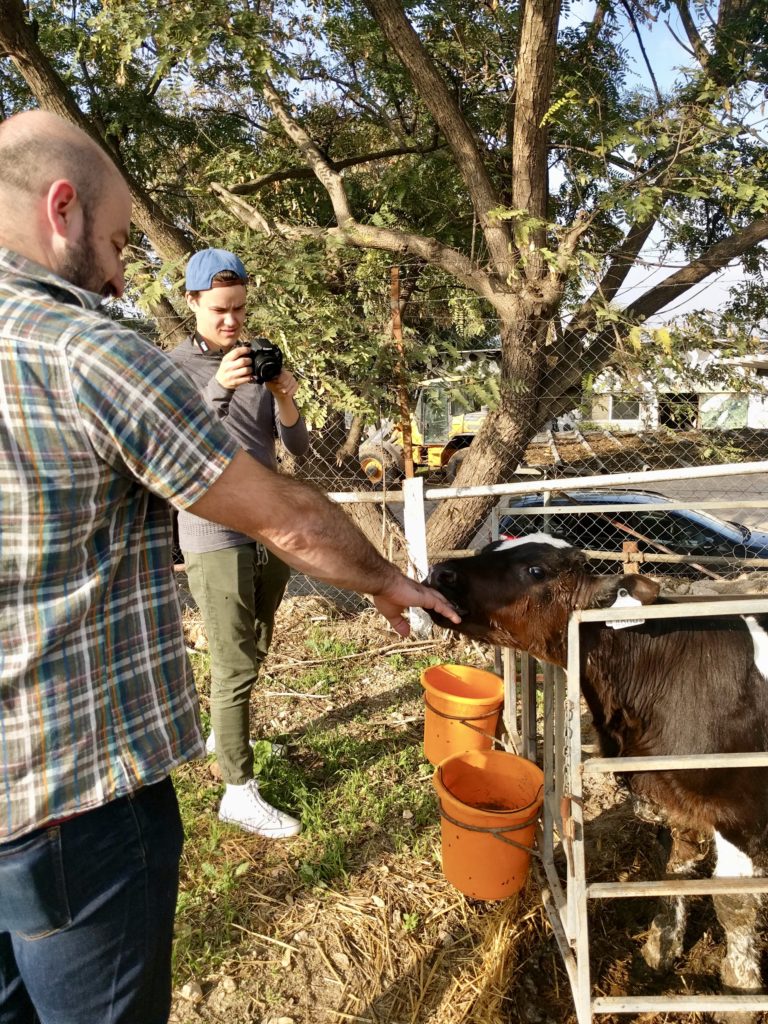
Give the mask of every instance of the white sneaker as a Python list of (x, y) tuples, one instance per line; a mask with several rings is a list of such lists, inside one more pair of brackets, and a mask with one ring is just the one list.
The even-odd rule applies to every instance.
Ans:
[(298, 835), (301, 831), (301, 822), (267, 803), (261, 795), (256, 780), (252, 779), (243, 785), (227, 785), (219, 810), (219, 817), (222, 821), (239, 826), (245, 830), (269, 838), (284, 838)]
[[(215, 734), (212, 729), (206, 740), (205, 748), (208, 755), (214, 754), (216, 750)], [(286, 751), (286, 745), (277, 743), (270, 743), (272, 756), (280, 757), (284, 755)], [(255, 748), (257, 740), (250, 738), (249, 743), (252, 748)]]

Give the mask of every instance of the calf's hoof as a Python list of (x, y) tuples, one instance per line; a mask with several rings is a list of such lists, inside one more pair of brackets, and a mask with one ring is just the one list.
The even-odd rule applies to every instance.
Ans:
[[(757, 1024), (760, 1015), (755, 1011), (745, 1011), (713, 1013), (711, 1019), (718, 1024)], [(732, 993), (735, 994), (745, 994), (743, 993)]]
[(641, 951), (641, 955), (648, 967), (655, 971), (664, 972), (671, 970), (674, 963), (683, 953), (682, 933), (676, 921), (667, 914), (660, 914), (653, 920), (648, 935)]
[[(723, 992), (738, 995), (760, 994), (764, 992), (760, 968), (760, 953), (757, 942), (756, 932), (757, 920), (761, 905), (761, 896), (753, 894), (726, 894), (713, 897), (716, 912), (725, 932), (726, 942), (726, 953), (721, 963), (720, 972)], [(722, 1015), (721, 1019), (732, 1024), (751, 1024), (758, 1019), (756, 1011), (746, 1011)]]
[(730, 954), (723, 959), (720, 972), (723, 990), (735, 995), (763, 994), (763, 988), (759, 965), (753, 957)]
[[(764, 993), (758, 961), (750, 940), (742, 944), (737, 940), (735, 949), (732, 947), (722, 961), (720, 971), (723, 993), (745, 996)], [(716, 1014), (712, 1018), (720, 1024), (755, 1024), (759, 1018), (757, 1011), (744, 1010), (736, 1012)]]
[(641, 951), (644, 961), (652, 971), (671, 971), (676, 961), (683, 953), (683, 936), (685, 932), (685, 923), (684, 908), (681, 901), (677, 906), (673, 906), (656, 914), (648, 931), (648, 935)]

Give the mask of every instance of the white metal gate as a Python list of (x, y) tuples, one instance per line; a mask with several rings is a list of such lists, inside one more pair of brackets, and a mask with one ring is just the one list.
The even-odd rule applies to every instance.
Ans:
[[(768, 752), (629, 758), (583, 758), (580, 695), (580, 627), (583, 622), (598, 622), (637, 618), (637, 608), (588, 610), (573, 613), (569, 625), (567, 673), (548, 665), (540, 666), (543, 678), (542, 757), (545, 780), (545, 795), (539, 844), (541, 867), (537, 872), (544, 902), (569, 977), (579, 1024), (592, 1024), (595, 1015), (671, 1011), (678, 1012), (768, 1010), (768, 995), (694, 995), (591, 997), (588, 901), (596, 899), (657, 896), (768, 892), (768, 878), (700, 879), (590, 883), (586, 875), (585, 846), (590, 840), (584, 817), (582, 784), (585, 773), (618, 773), (637, 770), (767, 766)], [(537, 663), (531, 658), (504, 651), (506, 725), (512, 748), (532, 760), (539, 760), (537, 738), (536, 689)], [(756, 597), (658, 606), (643, 606), (644, 619), (768, 613), (768, 599)], [(562, 881), (555, 867), (554, 850), (561, 843), (566, 860), (566, 877)]]

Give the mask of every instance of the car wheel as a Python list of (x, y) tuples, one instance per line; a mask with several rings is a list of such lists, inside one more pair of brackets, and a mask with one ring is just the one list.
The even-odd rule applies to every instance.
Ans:
[(444, 469), (446, 481), (450, 483), (454, 482), (462, 463), (468, 452), (467, 447), (454, 452), (446, 464)]
[(360, 465), (369, 483), (377, 489), (389, 490), (395, 486), (401, 477), (401, 473), (393, 456), (383, 448), (377, 446), (363, 449), (360, 453)]

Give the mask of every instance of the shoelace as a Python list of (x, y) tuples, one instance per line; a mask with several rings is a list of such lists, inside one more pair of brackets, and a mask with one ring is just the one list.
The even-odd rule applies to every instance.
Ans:
[(260, 807), (267, 817), (279, 824), (280, 820), (280, 812), (266, 801), (261, 795), (257, 785), (249, 785), (248, 789), (249, 795), (256, 805)]

